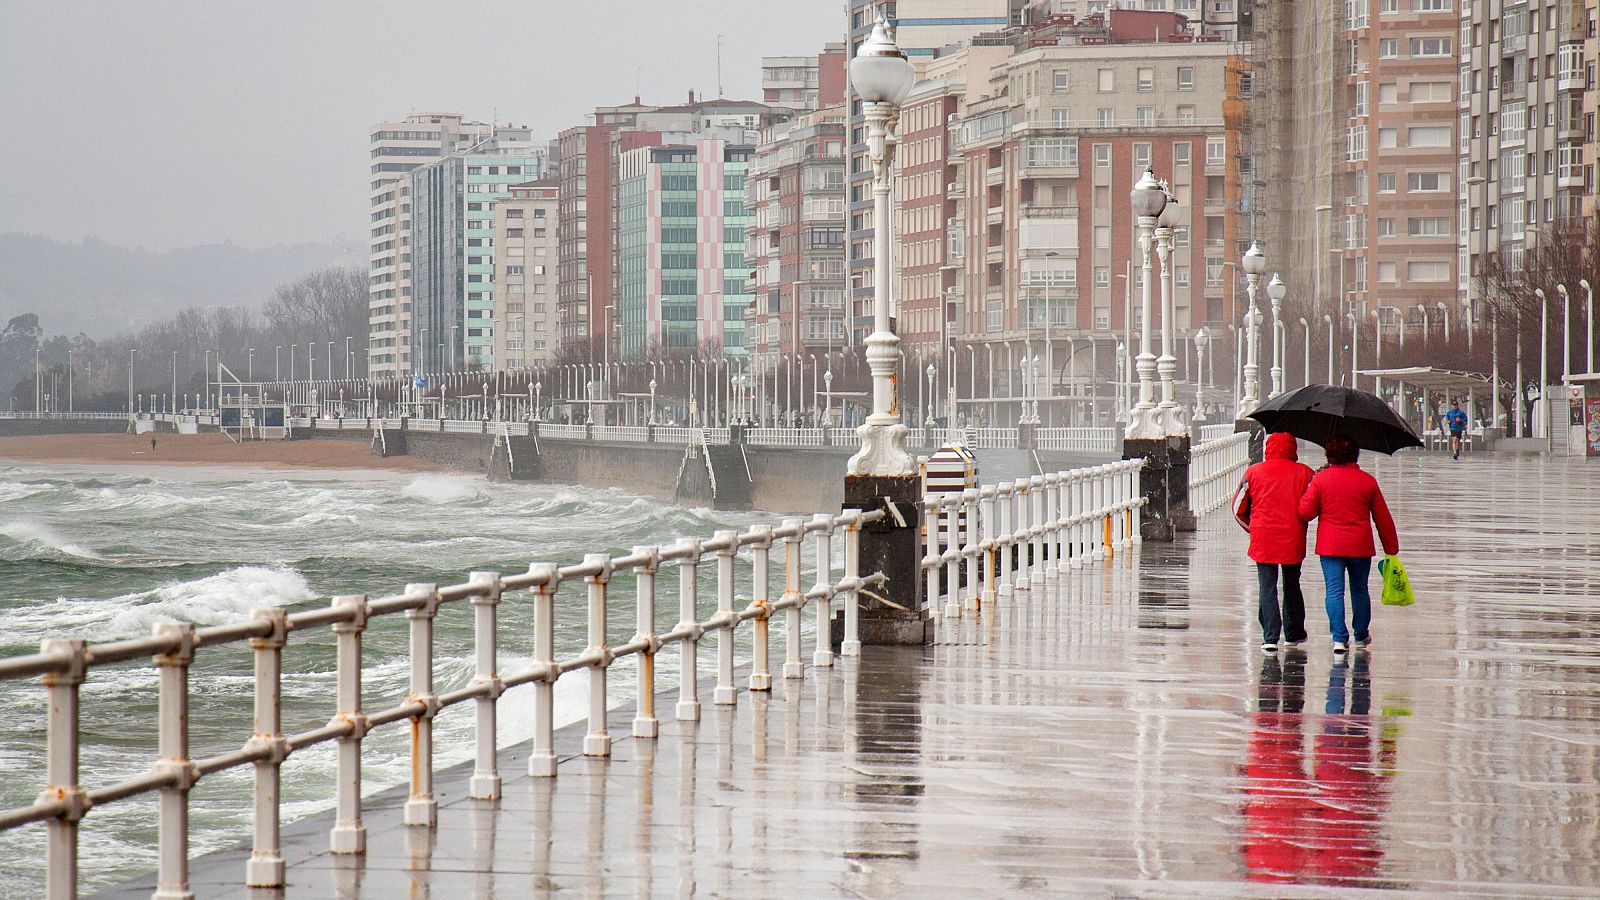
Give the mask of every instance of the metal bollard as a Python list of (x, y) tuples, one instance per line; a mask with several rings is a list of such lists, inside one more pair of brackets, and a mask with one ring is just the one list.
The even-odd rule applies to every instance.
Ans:
[(540, 579), (534, 588), (534, 659), (542, 674), (534, 686), (534, 731), (528, 765), (529, 777), (555, 777), (557, 770), (557, 761), (553, 748), (553, 692), (557, 674), (554, 656), (554, 600), (559, 588), (560, 578), (558, 566), (552, 563), (537, 563), (530, 566), (530, 575)]
[(475, 799), (495, 800), (501, 796), (502, 781), (497, 769), (497, 700), (504, 691), (504, 684), (498, 675), (497, 631), (497, 612), (503, 589), (500, 573), (492, 571), (475, 571), (470, 573), (469, 582), (479, 586), (483, 593), (473, 595), (475, 662), (473, 685), (482, 692), (475, 700), (475, 759), (474, 772), (469, 782), (469, 796)]
[(585, 655), (590, 657), (589, 674), (589, 705), (588, 730), (584, 738), (583, 751), (585, 756), (606, 757), (610, 755), (611, 742), (607, 720), (607, 677), (611, 657), (606, 638), (607, 620), (607, 589), (612, 570), (609, 554), (586, 554), (583, 561), (586, 567), (599, 566), (599, 571), (587, 576), (587, 641)]
[(813, 589), (820, 590), (821, 595), (816, 606), (816, 628), (813, 667), (826, 668), (833, 666), (833, 655), (831, 649), (831, 599), (833, 588), (831, 569), (831, 551), (833, 527), (832, 516), (820, 513), (813, 516), (811, 526), (814, 530), (815, 566), (817, 581)]
[(422, 704), (422, 712), (410, 718), (412, 758), (410, 795), (402, 812), (405, 825), (433, 827), (437, 820), (437, 804), (432, 792), (433, 770), (433, 719), (440, 706), (433, 689), (432, 635), (439, 602), (436, 584), (407, 584), (406, 593), (421, 592), (427, 595), (423, 606), (408, 610), (411, 672), (409, 701)]
[(784, 537), (785, 582), (783, 600), (791, 605), (785, 611), (786, 630), (784, 675), (786, 679), (803, 679), (803, 666), (801, 658), (801, 609), (804, 599), (800, 591), (801, 544), (805, 520), (798, 518), (786, 518), (783, 526), (792, 533)]
[(159, 757), (154, 769), (171, 780), (159, 788), (158, 853), (157, 889), (152, 896), (155, 900), (191, 900), (194, 896), (188, 881), (188, 793), (199, 775), (189, 757), (188, 706), (189, 668), (194, 658), (194, 626), (188, 623), (160, 622), (153, 627), (154, 636), (174, 638), (177, 646), (152, 658), (159, 671), (158, 747)]
[(755, 633), (752, 651), (752, 669), (749, 681), (749, 691), (771, 691), (770, 656), (770, 550), (772, 542), (769, 527), (763, 525), (752, 529), (757, 537), (752, 545), (752, 573), (753, 591), (752, 606), (757, 607), (759, 614), (755, 620)]
[(330, 833), (330, 852), (337, 854), (360, 854), (365, 852), (366, 830), (361, 817), (361, 743), (370, 725), (362, 710), (361, 686), (362, 678), (362, 636), (368, 619), (368, 604), (366, 595), (345, 595), (333, 598), (333, 605), (345, 611), (350, 618), (331, 626), (336, 635), (337, 705), (336, 721), (345, 725), (347, 731), (338, 738), (337, 761), (336, 818)]
[(655, 713), (655, 684), (654, 673), (657, 645), (654, 634), (655, 620), (655, 584), (660, 555), (655, 547), (635, 545), (632, 549), (633, 554), (646, 557), (646, 562), (635, 570), (636, 590), (636, 640), (643, 640), (648, 645), (639, 655), (636, 713), (632, 726), (632, 733), (635, 738), (653, 739), (659, 735), (659, 723)]
[(699, 542), (691, 538), (680, 538), (676, 546), (687, 553), (678, 560), (679, 600), (679, 619), (676, 628), (684, 634), (679, 644), (680, 684), (679, 699), (676, 710), (676, 718), (681, 721), (698, 721), (700, 717), (700, 705), (698, 697), (698, 646), (699, 629), (697, 607), (697, 567), (701, 551)]
[(718, 664), (717, 681), (713, 697), (714, 705), (732, 705), (736, 703), (736, 690), (733, 683), (734, 655), (734, 565), (737, 552), (738, 532), (731, 530), (720, 530), (715, 533), (715, 539), (726, 542), (727, 546), (717, 550), (715, 554), (717, 562), (717, 617), (722, 623), (718, 629), (717, 652)]
[(246, 866), (246, 882), (249, 887), (278, 887), (283, 885), (285, 865), (281, 852), (280, 790), (281, 764), (290, 750), (281, 732), (281, 657), (287, 634), (287, 612), (282, 607), (252, 609), (251, 617), (266, 624), (268, 633), (249, 639), (254, 657), (255, 690), (254, 697), (254, 732), (246, 748), (263, 751), (266, 755), (253, 763), (253, 808), (252, 851)]
[[(839, 655), (847, 657), (860, 657), (861, 643), (859, 637), (859, 588), (853, 587), (844, 593), (844, 632)], [(859, 575), (860, 513), (851, 516), (845, 527), (844, 550), (844, 579), (853, 586)]]

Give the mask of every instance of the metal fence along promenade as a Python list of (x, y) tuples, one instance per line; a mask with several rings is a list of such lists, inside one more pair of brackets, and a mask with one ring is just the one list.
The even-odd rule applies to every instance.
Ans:
[[(684, 538), (667, 545), (634, 547), (627, 555), (586, 554), (580, 563), (534, 563), (524, 572), (475, 571), (460, 585), (412, 584), (393, 596), (341, 595), (326, 607), (291, 613), (279, 607), (255, 609), (245, 621), (202, 628), (183, 622), (158, 622), (150, 637), (92, 644), (77, 638), (45, 639), (38, 654), (0, 660), (0, 680), (42, 676), (47, 707), (44, 785), (34, 804), (0, 812), (0, 830), (44, 822), (47, 897), (77, 896), (79, 822), (97, 807), (139, 795), (159, 795), (157, 897), (189, 897), (189, 791), (207, 775), (245, 766), (254, 767), (251, 853), (241, 878), (249, 887), (283, 885), (280, 768), (288, 756), (317, 744), (337, 743), (336, 805), (328, 845), (332, 854), (364, 854), (362, 740), (375, 729), (406, 722), (411, 732), (411, 776), (403, 823), (428, 829), (438, 822), (434, 787), (433, 719), (447, 706), (475, 704), (475, 759), (469, 794), (486, 801), (499, 797), (497, 703), (506, 690), (532, 684), (534, 722), (528, 769), (533, 778), (557, 775), (554, 739), (555, 683), (569, 673), (587, 671), (588, 713), (583, 755), (607, 758), (612, 740), (606, 722), (608, 668), (621, 658), (639, 657), (633, 737), (657, 738), (655, 660), (661, 649), (676, 644), (680, 677), (674, 717), (691, 721), (700, 718), (700, 640), (716, 635), (713, 704), (736, 704), (735, 631), (752, 622), (748, 691), (773, 688), (768, 623), (781, 616), (784, 679), (804, 677), (802, 611), (816, 609), (812, 667), (832, 667), (831, 624), (834, 597), (842, 600), (842, 656), (860, 655), (860, 611), (864, 589), (883, 583), (883, 575), (859, 573), (860, 529), (889, 515), (878, 510), (784, 519), (781, 525), (718, 531), (709, 541)], [(1137, 542), (1141, 460), (1129, 460), (927, 498), (925, 574), (929, 610), (953, 617), (980, 603)], [(157, 748), (149, 771), (115, 783), (86, 785), (80, 771), (80, 689), (98, 667), (148, 658), (158, 677)], [(193, 759), (189, 742), (190, 672), (198, 653), (210, 648), (247, 644), (254, 658), (253, 736), (236, 750)], [(336, 656), (336, 710), (328, 723), (292, 734), (282, 732), (284, 653), (324, 626), (331, 628)], [(372, 621), (403, 614), (409, 627), (410, 695), (375, 711), (363, 705), (363, 634)], [(475, 674), (470, 684), (440, 694), (434, 685), (435, 619), (466, 601), (472, 609)], [(498, 606), (520, 590), (531, 592), (533, 664), (512, 674), (500, 670)], [(558, 659), (555, 626), (559, 588), (581, 582), (587, 611), (586, 644), (580, 652)], [(621, 572), (633, 576), (636, 634), (620, 646), (607, 645), (608, 585)], [(676, 571), (679, 621), (668, 631), (656, 629), (657, 577), (663, 568)], [(716, 612), (704, 621), (697, 617), (700, 565), (715, 566)], [(751, 598), (736, 608), (736, 566), (746, 566)], [(773, 595), (771, 552), (781, 545), (782, 589)], [(835, 534), (842, 535), (842, 577), (833, 573)]]
[(1191, 451), (1189, 491), (1190, 509), (1197, 514), (1204, 514), (1219, 508), (1228, 502), (1240, 475), (1249, 464), (1249, 448), (1251, 435), (1245, 431), (1195, 445)]
[[(42, 675), (47, 694), (46, 785), (33, 805), (0, 812), (0, 830), (40, 821), (46, 824), (46, 894), (53, 899), (77, 896), (78, 822), (95, 807), (154, 791), (159, 795), (157, 898), (189, 896), (189, 791), (207, 774), (254, 765), (252, 853), (243, 878), (250, 887), (283, 885), (279, 773), (285, 758), (312, 745), (337, 741), (336, 823), (329, 834), (331, 852), (356, 855), (366, 850), (362, 813), (362, 740), (372, 730), (403, 721), (411, 727), (412, 775), (404, 822), (414, 826), (434, 825), (432, 720), (445, 707), (472, 701), (477, 706), (473, 798), (498, 797), (496, 704), (506, 689), (533, 684), (534, 724), (529, 770), (532, 776), (554, 777), (554, 685), (563, 674), (588, 670), (589, 713), (585, 755), (608, 756), (607, 670), (618, 658), (641, 656), (634, 736), (656, 736), (654, 658), (663, 647), (677, 644), (681, 678), (676, 718), (693, 720), (699, 716), (699, 641), (708, 634), (717, 635), (714, 704), (734, 704), (734, 630), (746, 622), (755, 623), (749, 690), (770, 690), (768, 622), (781, 612), (785, 639), (784, 678), (803, 677), (801, 610), (815, 606), (817, 643), (810, 663), (832, 666), (829, 623), (833, 597), (843, 598), (845, 628), (842, 654), (859, 653), (857, 604), (861, 588), (881, 582), (883, 576), (857, 574), (859, 530), (886, 513), (854, 511), (719, 533), (707, 541), (685, 538), (666, 546), (640, 546), (625, 556), (587, 555), (577, 564), (536, 563), (523, 573), (473, 572), (468, 582), (453, 585), (411, 584), (398, 596), (336, 596), (329, 607), (290, 614), (280, 608), (257, 608), (246, 622), (200, 628), (181, 622), (159, 622), (147, 638), (92, 644), (74, 638), (45, 640), (38, 654), (0, 660), (0, 679)], [(159, 676), (157, 757), (147, 774), (109, 784), (86, 788), (79, 775), (79, 690), (94, 668), (149, 657)], [(244, 643), (254, 651), (254, 735), (237, 751), (191, 759), (188, 738), (190, 668), (201, 649)], [(281, 732), (282, 659), (291, 635), (330, 625), (337, 645), (337, 710), (328, 724), (292, 735)], [(394, 705), (371, 712), (362, 705), (362, 635), (373, 618), (401, 614), (409, 621), (410, 695)], [(476, 672), (470, 685), (440, 695), (434, 689), (434, 619), (464, 599), (473, 607)], [(534, 665), (510, 675), (499, 670), (497, 608), (508, 591), (532, 592)], [(559, 586), (581, 581), (587, 594), (587, 646), (576, 656), (556, 658), (555, 607)], [(638, 633), (622, 646), (607, 646), (607, 583), (624, 570), (634, 575)], [(680, 621), (669, 631), (656, 631), (656, 576), (663, 566), (677, 569)], [(698, 567), (707, 560), (715, 563), (717, 612), (704, 622), (696, 618)], [(734, 607), (735, 563), (745, 550), (756, 596), (740, 610)], [(783, 589), (769, 597), (770, 553), (775, 543), (782, 546)], [(842, 532), (844, 575), (836, 580), (831, 572), (833, 535)], [(813, 542), (815, 583), (802, 586), (805, 540)]]

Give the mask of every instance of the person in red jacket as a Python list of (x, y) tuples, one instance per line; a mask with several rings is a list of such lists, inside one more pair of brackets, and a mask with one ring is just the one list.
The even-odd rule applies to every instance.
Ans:
[[(1289, 646), (1298, 646), (1306, 640), (1304, 602), (1300, 585), (1301, 567), (1306, 554), (1306, 523), (1299, 518), (1298, 505), (1315, 473), (1298, 459), (1296, 438), (1286, 433), (1274, 433), (1266, 441), (1263, 462), (1250, 466), (1245, 475), (1250, 515), (1249, 556), (1257, 565), (1259, 619), (1263, 633), (1262, 652), (1277, 652), (1280, 635)], [(1280, 615), (1278, 588), (1280, 568), (1283, 582), (1282, 610)]]
[[(1336, 655), (1347, 653), (1352, 628), (1358, 650), (1371, 646), (1370, 626), (1371, 608), (1368, 580), (1375, 549), (1372, 530), (1375, 523), (1386, 555), (1399, 554), (1399, 542), (1394, 523), (1376, 479), (1358, 466), (1359, 449), (1350, 438), (1335, 433), (1326, 444), (1327, 467), (1317, 473), (1299, 503), (1299, 518), (1307, 523), (1320, 517), (1315, 549), (1320, 558), (1325, 582), (1325, 601)], [(1348, 630), (1345, 621), (1345, 580), (1348, 575), (1353, 620)]]

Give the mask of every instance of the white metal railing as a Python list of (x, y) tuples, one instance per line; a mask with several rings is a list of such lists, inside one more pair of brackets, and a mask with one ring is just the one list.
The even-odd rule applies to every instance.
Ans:
[(597, 425), (592, 427), (594, 440), (644, 442), (648, 440), (648, 428), (644, 426), (607, 426)]
[(586, 438), (588, 426), (577, 424), (550, 424), (542, 423), (537, 427), (541, 438), (556, 440), (581, 440)]
[(1229, 500), (1240, 474), (1248, 466), (1250, 433), (1238, 432), (1216, 440), (1206, 441), (1194, 446), (1191, 450), (1189, 491), (1190, 509), (1199, 516), (1223, 507)]
[(1117, 453), (1121, 446), (1120, 430), (1114, 426), (1079, 426), (1077, 427), (1041, 428), (1036, 432), (1037, 449), (1048, 450), (1100, 453)]
[(1200, 431), (1200, 439), (1201, 443), (1223, 439), (1235, 433), (1235, 427), (1232, 422), (1219, 424), (1202, 425)]
[(126, 420), (132, 417), (128, 412), (46, 412), (24, 411), (0, 411), (0, 419), (25, 419), (58, 420), (88, 419), (95, 420)]
[(689, 444), (703, 440), (699, 429), (674, 426), (658, 426), (654, 430), (655, 438), (658, 443)]
[[(255, 609), (247, 620), (204, 628), (181, 622), (158, 622), (151, 637), (93, 644), (77, 638), (46, 639), (39, 653), (0, 660), (0, 680), (44, 676), (47, 731), (43, 790), (33, 804), (0, 812), (0, 830), (45, 822), (46, 896), (76, 897), (79, 821), (97, 807), (141, 794), (159, 794), (157, 897), (192, 896), (189, 880), (189, 793), (196, 783), (218, 772), (249, 766), (254, 768), (252, 850), (243, 874), (247, 886), (282, 887), (280, 768), (287, 757), (314, 745), (337, 742), (337, 787), (331, 853), (364, 853), (366, 833), (362, 818), (362, 740), (371, 731), (400, 721), (411, 727), (411, 782), (402, 820), (409, 826), (435, 826), (433, 721), (442, 709), (472, 701), (476, 709), (475, 766), (468, 792), (477, 799), (499, 798), (497, 701), (507, 689), (532, 683), (534, 723), (528, 774), (554, 778), (554, 687), (559, 677), (587, 669), (589, 710), (583, 754), (609, 757), (607, 669), (621, 658), (640, 656), (633, 736), (649, 740), (658, 737), (653, 659), (663, 646), (677, 644), (680, 677), (676, 717), (690, 722), (700, 717), (698, 641), (709, 632), (717, 636), (713, 704), (736, 704), (734, 642), (737, 626), (754, 621), (748, 691), (771, 690), (768, 620), (783, 612), (784, 679), (803, 678), (802, 611), (816, 605), (813, 667), (830, 667), (832, 599), (841, 596), (846, 617), (841, 655), (859, 655), (858, 605), (861, 588), (883, 582), (882, 574), (859, 577), (860, 528), (885, 516), (882, 510), (785, 519), (781, 526), (719, 531), (710, 540), (680, 539), (668, 546), (638, 546), (622, 557), (587, 553), (579, 564), (535, 563), (524, 573), (475, 572), (461, 585), (409, 584), (401, 594), (374, 599), (366, 595), (336, 596), (328, 607), (291, 613), (281, 607)], [(158, 674), (158, 742), (150, 771), (124, 780), (87, 788), (80, 780), (80, 688), (98, 667), (148, 658)], [(209, 647), (247, 644), (254, 653), (254, 735), (236, 750), (198, 759), (191, 758), (187, 727), (191, 698), (189, 678), (197, 653)], [(330, 625), (336, 646), (336, 713), (326, 725), (293, 734), (282, 734), (282, 660), (291, 636)], [(401, 614), (409, 621), (410, 695), (378, 711), (363, 706), (363, 633), (373, 619)], [(466, 686), (439, 694), (434, 683), (435, 618), (469, 600), (474, 624), (475, 676)], [(509, 591), (532, 591), (534, 663), (514, 674), (500, 672), (498, 607)], [(556, 657), (556, 605), (561, 584), (582, 581), (587, 607), (587, 647), (566, 659)], [(607, 645), (608, 585), (620, 572), (633, 575), (637, 634), (620, 646)], [(658, 570), (668, 564), (676, 568), (680, 619), (664, 633), (655, 626)], [(697, 617), (698, 566), (707, 557), (715, 560), (717, 612), (707, 620)], [(735, 568), (742, 550), (747, 553), (752, 599), (743, 609), (735, 609)], [(771, 598), (769, 553), (775, 541), (782, 544), (783, 590)], [(813, 541), (816, 581), (807, 589), (801, 582), (807, 536)], [(843, 531), (844, 576), (836, 581), (831, 571), (835, 531)]]
[(820, 428), (750, 428), (745, 433), (746, 444), (761, 446), (824, 447), (828, 445), (828, 430)]
[(969, 429), (968, 434), (977, 449), (1013, 449), (1019, 446), (1019, 432), (1017, 428), (985, 428)]
[(706, 442), (721, 445), (731, 443), (731, 430), (726, 427), (709, 427), (700, 429), (703, 433), (702, 439)]
[(963, 608), (975, 610), (1017, 590), (1029, 590), (1029, 583), (1050, 579), (1089, 560), (1112, 556), (1117, 548), (1139, 544), (1140, 510), (1146, 502), (1139, 489), (1139, 474), (1146, 461), (1138, 458), (924, 497), (925, 553), (921, 561), (929, 610), (937, 611), (942, 597), (944, 619), (960, 619)]

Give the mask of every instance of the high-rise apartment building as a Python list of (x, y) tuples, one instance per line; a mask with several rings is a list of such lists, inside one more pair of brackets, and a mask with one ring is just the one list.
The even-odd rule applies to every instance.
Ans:
[(1585, 35), (1584, 54), (1584, 164), (1583, 217), (1592, 221), (1600, 210), (1596, 202), (1596, 195), (1600, 188), (1597, 178), (1597, 166), (1600, 162), (1600, 139), (1597, 135), (1597, 115), (1600, 111), (1600, 90), (1597, 86), (1597, 69), (1600, 65), (1600, 0), (1586, 0), (1584, 20)]
[(494, 130), (487, 123), (467, 122), (457, 113), (414, 114), (399, 121), (377, 123), (369, 129), (370, 158), (369, 351), (371, 371), (374, 375), (398, 375), (413, 368), (411, 340), (412, 298), (411, 232), (412, 210), (408, 172), (487, 138)]
[(762, 57), (762, 101), (765, 105), (790, 109), (797, 113), (811, 111), (842, 103), (845, 89), (845, 52), (843, 43), (830, 43), (816, 56)]
[(1345, 124), (1343, 147), (1334, 165), (1333, 250), (1337, 260), (1333, 281), (1343, 302), (1341, 311), (1367, 322), (1376, 312), (1383, 326), (1402, 327), (1427, 315), (1417, 307), (1453, 306), (1456, 293), (1457, 178), (1455, 174), (1458, 84), (1455, 39), (1458, 16), (1448, 0), (1355, 0), (1345, 4), (1342, 92), (1334, 98)]
[[(880, 16), (894, 24), (897, 43), (919, 70), (944, 48), (954, 48), (979, 34), (999, 30), (1021, 22), (1029, 0), (849, 0), (847, 7), (847, 57), (852, 59)], [(847, 95), (849, 136), (847, 269), (849, 276), (852, 338), (863, 338), (871, 329), (871, 306), (873, 254), (871, 167), (867, 154), (865, 121), (853, 92)]]
[(842, 103), (765, 129), (745, 179), (745, 203), (752, 216), (745, 247), (745, 266), (753, 275), (743, 312), (745, 349), (759, 371), (767, 371), (783, 356), (824, 353), (844, 347), (845, 281), (844, 256), (845, 198), (845, 111)]
[[(693, 141), (635, 148), (621, 153), (617, 195), (617, 293), (616, 316), (619, 358), (626, 360), (744, 354), (743, 311), (745, 303), (744, 233), (751, 218), (744, 204), (745, 176), (755, 142), (735, 143), (718, 136), (703, 136)], [(725, 129), (745, 138), (744, 128)]]
[[(1115, 9), (1143, 11), (1168, 11), (1180, 14), (1199, 27), (1198, 33), (1214, 34), (1225, 41), (1250, 40), (1253, 23), (1253, 9), (1257, 0), (1035, 0), (1029, 10), (1042, 10), (1051, 15), (1082, 17), (1107, 13)], [(1032, 21), (1040, 21), (1035, 13)]]
[[(1596, 59), (1585, 52), (1592, 22), (1582, 0), (1461, 0), (1459, 27), (1461, 83), (1459, 165), (1463, 182), (1459, 254), (1465, 262), (1460, 290), (1463, 314), (1474, 318), (1484, 293), (1481, 277), (1495, 254), (1509, 267), (1519, 266), (1525, 250), (1544, 235), (1575, 223), (1583, 215), (1585, 190), (1585, 146), (1592, 132), (1585, 105)], [(1411, 5), (1448, 5), (1450, 0), (1412, 0)]]
[(495, 201), (493, 212), (494, 279), (493, 284), (493, 358), (498, 369), (509, 369), (545, 365), (554, 362), (556, 338), (557, 256), (558, 183), (551, 179), (512, 185), (507, 196)]
[[(1100, 379), (1096, 358), (1109, 370), (1115, 346), (1135, 328), (1141, 275), (1129, 191), (1148, 168), (1169, 179), (1180, 204), (1172, 265), (1177, 333), (1184, 335), (1237, 320), (1239, 313), (1223, 273), (1242, 248), (1228, 243), (1242, 213), (1230, 200), (1229, 183), (1248, 176), (1243, 147), (1231, 146), (1225, 108), (1242, 103), (1235, 76), (1241, 46), (1193, 35), (1177, 14), (1115, 9), (1107, 15), (1051, 25), (1016, 36), (1016, 51), (992, 71), (987, 97), (972, 99), (952, 126), (954, 212), (945, 246), (955, 248), (955, 294), (960, 298), (955, 327), (965, 344), (988, 345), (995, 358), (1011, 360), (999, 377), (1011, 377), (1013, 350), (1032, 345), (1057, 379), (1050, 396), (1079, 396), (1075, 409), (1087, 413)], [(910, 267), (924, 263), (916, 243), (906, 250)], [(929, 323), (917, 320), (909, 331), (930, 336)], [(1060, 423), (1064, 410), (1042, 414)], [(996, 415), (1017, 415), (1014, 408), (993, 410)], [(907, 226), (926, 232), (928, 222)]]
[(410, 173), (412, 220), (413, 315), (411, 336), (416, 346), (414, 368), (427, 371), (493, 369), (495, 340), (493, 319), (496, 249), (493, 239), (495, 202), (509, 196), (512, 186), (541, 178), (548, 163), (549, 145), (533, 141), (528, 128), (499, 126), (494, 137)]

